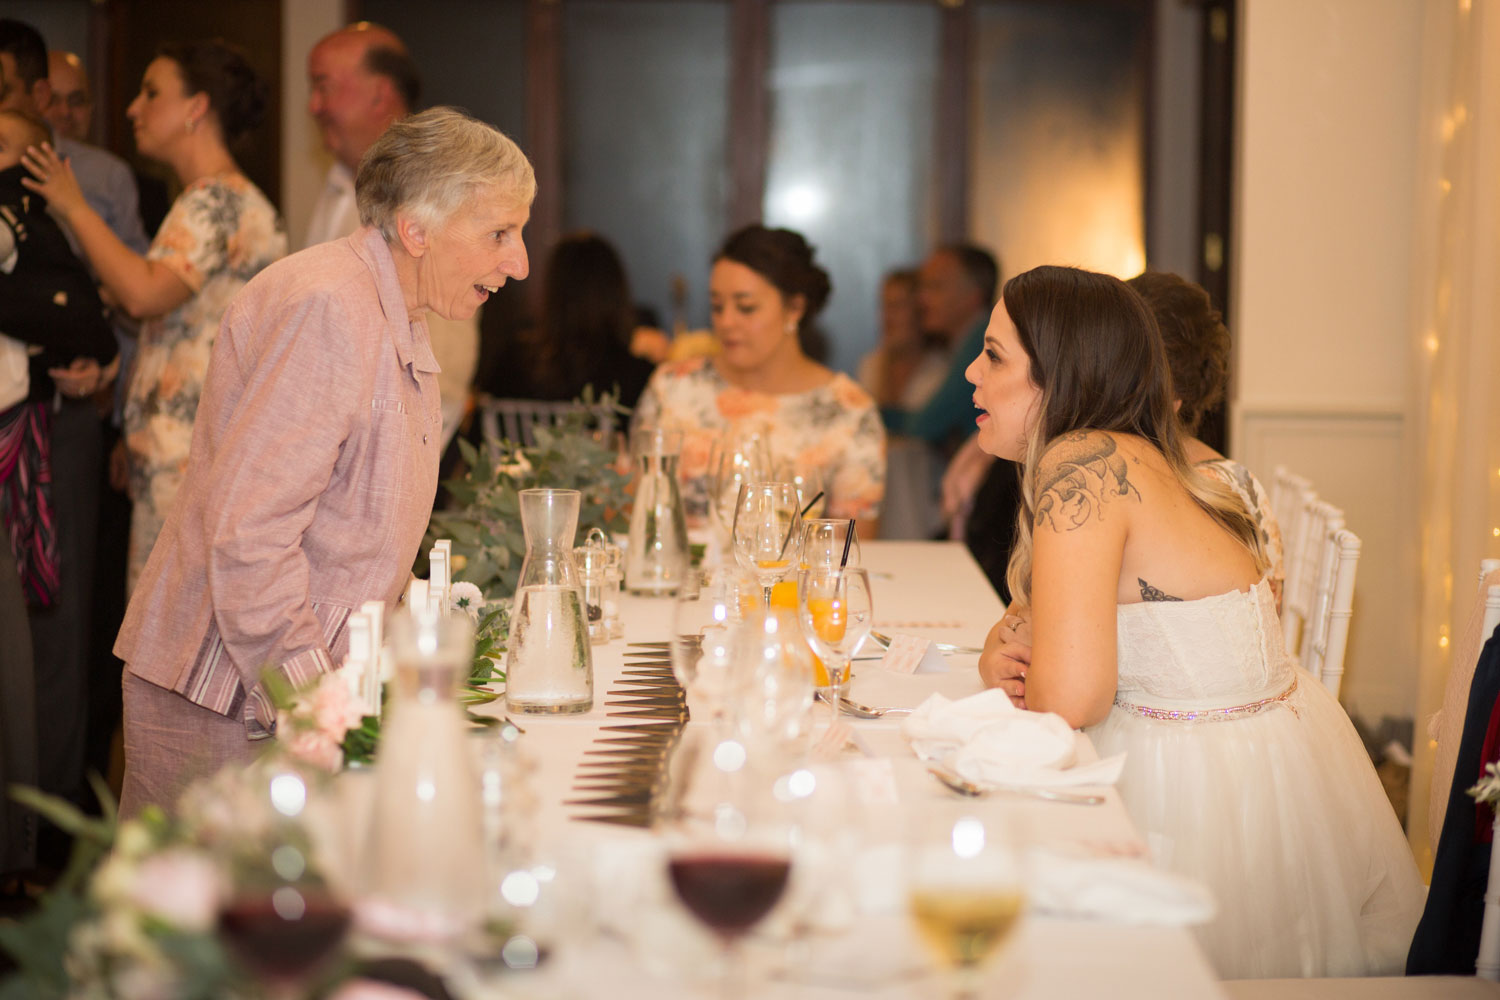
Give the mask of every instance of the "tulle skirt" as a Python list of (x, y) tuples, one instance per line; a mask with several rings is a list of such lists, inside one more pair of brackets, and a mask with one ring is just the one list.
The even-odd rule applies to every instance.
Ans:
[(1161, 721), (1118, 707), (1089, 733), (1101, 757), (1123, 751), (1129, 754), (1117, 788), (1159, 866), (1205, 881), (1218, 897), (1218, 917), (1198, 929), (1199, 940), (1222, 979), (1400, 974), (1426, 894), (1402, 830), (1354, 728), (1332, 694), (1299, 669), (1296, 689), (1287, 699), (1248, 715), (1221, 721)]

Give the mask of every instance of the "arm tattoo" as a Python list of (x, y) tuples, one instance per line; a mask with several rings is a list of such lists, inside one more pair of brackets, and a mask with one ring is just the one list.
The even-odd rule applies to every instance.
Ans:
[(1128, 481), (1128, 464), (1110, 434), (1076, 432), (1062, 438), (1049, 449), (1047, 467), (1042, 469), (1034, 525), (1038, 528), (1047, 523), (1056, 531), (1072, 530), (1083, 525), (1096, 513), (1103, 520), (1102, 507), (1111, 499), (1133, 496), (1139, 503), (1140, 491)]
[(1143, 578), (1137, 578), (1142, 598), (1144, 602), (1182, 602), (1182, 598), (1169, 595), (1149, 584)]

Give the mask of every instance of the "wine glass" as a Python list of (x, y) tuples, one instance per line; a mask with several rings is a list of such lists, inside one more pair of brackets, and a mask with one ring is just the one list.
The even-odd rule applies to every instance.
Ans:
[(1017, 857), (1003, 824), (992, 818), (988, 822), (965, 815), (950, 824), (944, 822), (939, 836), (924, 840), (913, 848), (908, 883), (908, 908), (919, 935), (938, 962), (951, 973), (954, 999), (978, 997), (980, 967), (1012, 933), (1024, 908), (1024, 891)]
[[(743, 740), (757, 748), (764, 748), (771, 753), (783, 753), (798, 745), (808, 729), (808, 714), (813, 702), (813, 657), (799, 624), (794, 601), (789, 608), (776, 598), (766, 610), (748, 616), (738, 631), (735, 649), (742, 683), (736, 699), (738, 730)], [(795, 584), (776, 584), (777, 589)]]
[(290, 760), (274, 759), (252, 773), (259, 816), (243, 816), (246, 828), (257, 831), (253, 836), (229, 837), (216, 848), (229, 875), (230, 890), (218, 913), (216, 933), (232, 960), (266, 989), (270, 997), (288, 999), (304, 995), (315, 977), (327, 968), (343, 942), (351, 922), (351, 912), (327, 882), (314, 862), (313, 842), (305, 816), (316, 780), (309, 772)]
[(735, 692), (736, 630), (742, 621), (762, 610), (762, 593), (757, 579), (731, 564), (699, 572), (680, 592), (674, 606), (671, 653), (674, 676), (695, 701), (700, 701), (707, 707), (710, 721), (726, 717)]
[[(860, 565), (860, 546), (854, 522), (848, 519), (808, 518), (803, 520), (799, 550), (799, 569), (837, 569), (842, 566), (856, 567)], [(851, 533), (855, 536), (848, 544), (848, 556), (844, 557), (846, 540)]]
[(796, 488), (799, 498), (799, 509), (819, 517), (827, 507), (827, 499), (824, 472), (816, 466), (800, 466), (793, 461), (783, 460), (773, 463), (771, 478), (777, 481), (789, 482)]
[(709, 505), (710, 516), (717, 526), (720, 540), (729, 539), (734, 518), (734, 507), (742, 486), (748, 483), (766, 480), (771, 474), (772, 467), (768, 448), (762, 435), (741, 426), (732, 426), (716, 439), (710, 457), (711, 475)]
[(816, 682), (820, 694), (832, 706), (833, 722), (837, 722), (843, 685), (847, 682), (852, 658), (869, 633), (873, 618), (873, 604), (867, 572), (861, 568), (816, 568), (800, 571), (798, 579), (798, 609), (803, 632), (821, 662), (815, 666)]
[(691, 777), (694, 787), (687, 793), (702, 807), (683, 811), (676, 826), (668, 832), (668, 876), (674, 892), (690, 913), (719, 939), (725, 958), (721, 987), (724, 998), (742, 995), (743, 978), (737, 943), (774, 908), (787, 887), (791, 866), (791, 829), (784, 812), (772, 793), (773, 782), (740, 740), (722, 737), (722, 729), (701, 749)]
[(772, 482), (753, 482), (742, 487), (735, 508), (731, 536), (735, 558), (744, 570), (756, 575), (765, 591), (766, 604), (770, 603), (772, 586), (787, 572), (791, 562), (791, 545), (800, 522), (800, 507), (795, 487), (788, 483)]

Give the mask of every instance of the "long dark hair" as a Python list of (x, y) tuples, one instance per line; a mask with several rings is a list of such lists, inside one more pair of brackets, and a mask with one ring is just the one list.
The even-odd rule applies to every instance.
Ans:
[(634, 311), (625, 269), (614, 247), (600, 235), (584, 231), (563, 237), (553, 248), (546, 261), (539, 323), (524, 335), (532, 361), (531, 375), (539, 389), (560, 397), (573, 393), (598, 370), (601, 360), (626, 352), (634, 325)]
[(1059, 437), (1072, 431), (1093, 430), (1133, 434), (1146, 440), (1162, 453), (1174, 474), (1198, 505), (1246, 545), (1262, 569), (1267, 562), (1254, 521), (1230, 486), (1197, 473), (1187, 461), (1173, 405), (1170, 374), (1161, 337), (1152, 313), (1140, 296), (1117, 278), (1074, 268), (1045, 266), (1015, 276), (1005, 283), (1001, 298), (1029, 360), (1031, 380), (1041, 389), (1037, 421), (1030, 434), (1022, 477), (1022, 507), (1018, 520), (1017, 540), (1007, 575), (1011, 592), (1029, 602), (1033, 523), (1037, 500), (1036, 468), (1043, 453)]

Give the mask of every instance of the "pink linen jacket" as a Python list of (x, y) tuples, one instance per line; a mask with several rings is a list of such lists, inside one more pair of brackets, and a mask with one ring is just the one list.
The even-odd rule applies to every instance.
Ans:
[(410, 322), (390, 251), (379, 231), (366, 227), (341, 240), (319, 245), (273, 263), (247, 284), (223, 315), (196, 418), (184, 483), (132, 597), (114, 649), (130, 673), (222, 715), (244, 719), (250, 738), (268, 736), (274, 716), (259, 680), (264, 667), (276, 667), (298, 685), (333, 667), (347, 651), (346, 617), (368, 599), (394, 603), (403, 592), (430, 515), (436, 491), (441, 422), (436, 364), (423, 320)]

